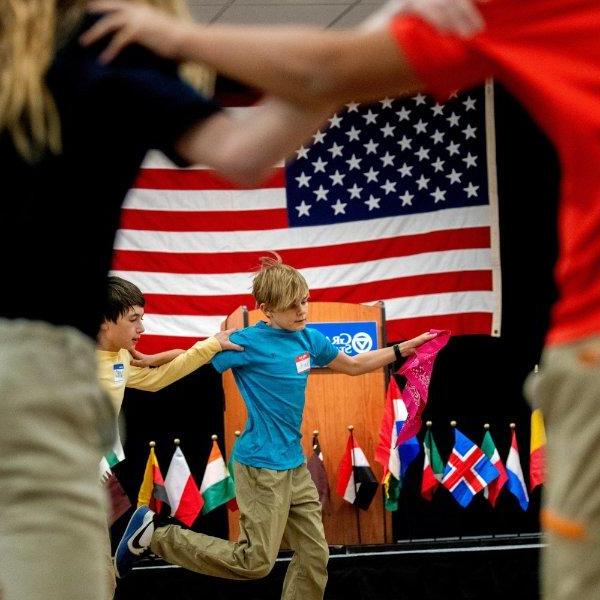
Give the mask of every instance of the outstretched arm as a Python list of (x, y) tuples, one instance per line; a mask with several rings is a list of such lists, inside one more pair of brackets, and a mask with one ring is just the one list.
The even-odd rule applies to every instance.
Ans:
[(231, 341), (228, 337), (237, 329), (228, 329), (217, 333), (213, 336), (197, 343), (168, 362), (156, 368), (137, 368), (132, 366), (127, 383), (127, 387), (155, 392), (182, 378), (203, 365), (208, 363), (220, 350), (227, 350), (244, 351), (241, 346)]
[[(356, 355), (351, 357), (341, 351), (337, 356), (327, 367), (333, 370), (350, 375), (358, 375), (366, 373), (394, 362), (396, 359), (396, 354), (393, 346)], [(408, 357), (415, 353), (415, 349), (424, 343), (434, 338), (438, 334), (424, 333), (412, 339), (398, 344), (400, 352), (403, 357)]]
[(258, 27), (208, 26), (186, 23), (140, 5), (116, 0), (98, 0), (90, 4), (91, 10), (108, 13), (81, 37), (84, 43), (91, 43), (108, 34), (114, 34), (101, 58), (110, 62), (127, 44), (139, 43), (168, 58), (180, 61), (200, 61), (228, 76), (297, 104), (315, 109), (338, 105), (348, 100), (377, 99), (386, 95), (397, 95), (419, 89), (420, 85), (384, 24), (371, 30), (358, 28), (345, 31), (323, 30), (305, 27)]
[(136, 350), (130, 350), (131, 357), (130, 364), (133, 366), (141, 368), (150, 367), (158, 367), (171, 361), (185, 351), (182, 349), (173, 349), (149, 355), (144, 354)]

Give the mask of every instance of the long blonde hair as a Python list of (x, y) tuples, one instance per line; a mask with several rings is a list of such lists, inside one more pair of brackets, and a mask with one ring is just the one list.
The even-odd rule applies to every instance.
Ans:
[(46, 148), (54, 152), (60, 151), (60, 123), (57, 110), (52, 97), (45, 83), (45, 75), (54, 56), (56, 42), (57, 0), (0, 0), (0, 132), (6, 130), (11, 137), (16, 150), (25, 158), (33, 159)]
[[(52, 96), (45, 83), (45, 76), (52, 62), (58, 44), (70, 34), (84, 12), (86, 0), (0, 0), (0, 134), (6, 130), (19, 154), (32, 162), (46, 150), (56, 153), (61, 151), (61, 132), (59, 115)], [(198, 89), (211, 96), (215, 79), (215, 74), (197, 63), (181, 66), (181, 75)], [(172, 15), (187, 19), (192, 19), (184, 0), (140, 0)]]

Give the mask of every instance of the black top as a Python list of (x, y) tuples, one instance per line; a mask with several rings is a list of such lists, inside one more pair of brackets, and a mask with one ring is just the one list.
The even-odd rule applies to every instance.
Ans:
[(47, 155), (32, 165), (17, 154), (7, 133), (0, 135), (0, 172), (2, 176), (0, 255), (2, 259), (0, 317), (42, 320), (59, 325), (72, 325), (95, 339), (106, 297), (106, 277), (110, 267), (114, 236), (118, 227), (121, 203), (134, 181), (147, 150), (159, 149), (180, 164), (172, 145), (191, 125), (219, 109), (178, 78), (176, 66), (138, 47), (131, 47), (110, 65), (102, 65), (96, 59), (104, 43), (86, 49), (78, 43), (77, 37), (92, 21), (87, 17), (82, 27), (57, 54), (47, 77), (48, 85), (55, 99), (61, 117), (63, 148), (61, 156)]

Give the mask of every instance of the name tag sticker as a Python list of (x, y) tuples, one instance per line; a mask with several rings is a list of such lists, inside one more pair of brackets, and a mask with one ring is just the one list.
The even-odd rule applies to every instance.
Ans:
[(298, 373), (302, 373), (310, 370), (310, 357), (309, 353), (303, 353), (295, 358), (296, 368)]
[(116, 383), (120, 383), (124, 382), (124, 373), (125, 369), (123, 363), (115, 363), (113, 366), (113, 374), (114, 382)]

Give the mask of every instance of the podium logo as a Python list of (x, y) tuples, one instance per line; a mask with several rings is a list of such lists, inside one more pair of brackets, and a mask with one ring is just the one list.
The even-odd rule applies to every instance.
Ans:
[(357, 332), (353, 337), (351, 343), (353, 349), (358, 354), (370, 351), (373, 346), (373, 341), (370, 335), (365, 332)]
[(332, 337), (331, 342), (345, 353), (350, 355), (354, 353), (358, 354), (370, 351), (373, 347), (373, 339), (367, 332), (359, 332), (352, 334), (344, 332)]

